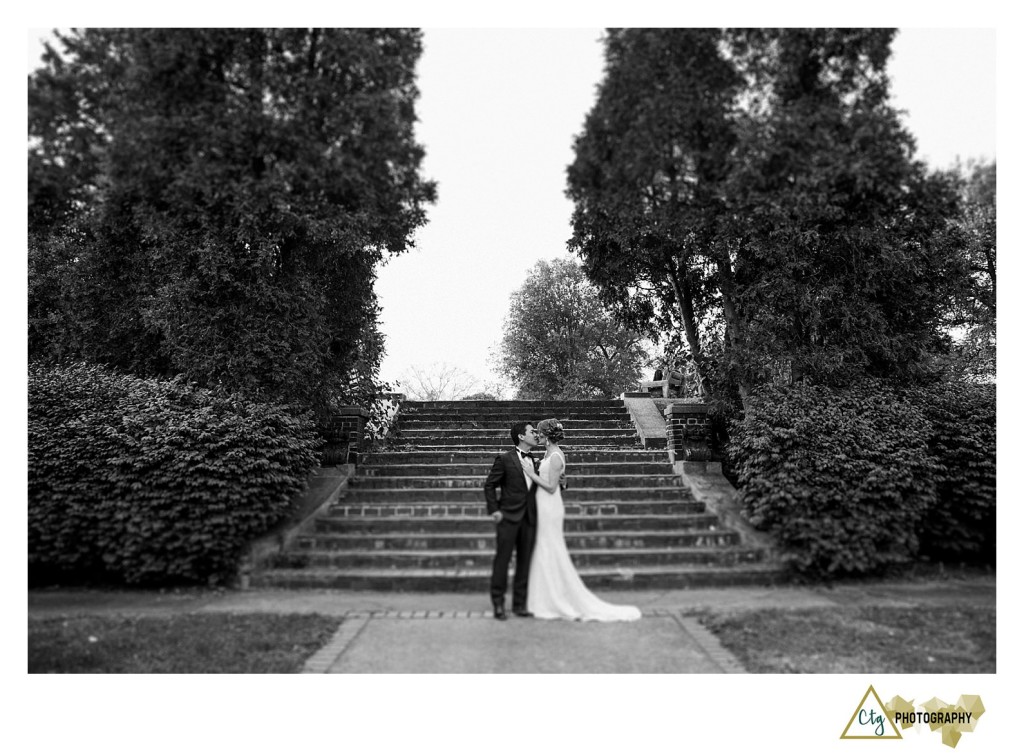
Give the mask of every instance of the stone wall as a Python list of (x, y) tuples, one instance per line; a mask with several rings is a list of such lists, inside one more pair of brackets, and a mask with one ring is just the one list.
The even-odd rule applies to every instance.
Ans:
[(356, 406), (342, 406), (333, 410), (326, 420), (320, 426), (321, 433), (325, 440), (321, 465), (326, 466), (344, 464), (356, 461), (352, 459), (362, 451), (366, 424), (370, 414), (366, 409)]
[(713, 461), (711, 445), (711, 421), (708, 414), (709, 406), (705, 404), (685, 403), (669, 404), (665, 411), (669, 453), (671, 461)]

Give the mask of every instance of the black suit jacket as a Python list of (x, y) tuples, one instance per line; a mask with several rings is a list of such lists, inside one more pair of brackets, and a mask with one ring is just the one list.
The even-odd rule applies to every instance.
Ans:
[[(484, 484), (484, 489), (488, 515), (501, 510), (504, 519), (514, 522), (522, 520), (524, 516), (529, 523), (535, 525), (537, 516), (535, 494), (537, 486), (534, 482), (527, 489), (527, 480), (523, 471), (518, 451), (514, 449), (497, 456)], [(537, 461), (533, 463), (536, 470)]]

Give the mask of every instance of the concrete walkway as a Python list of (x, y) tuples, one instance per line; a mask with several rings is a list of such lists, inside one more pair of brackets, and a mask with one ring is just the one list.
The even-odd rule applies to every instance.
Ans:
[(742, 667), (694, 617), (703, 612), (723, 613), (774, 608), (784, 609), (833, 608), (845, 605), (903, 606), (923, 605), (996, 607), (995, 575), (931, 580), (861, 582), (836, 586), (699, 589), (657, 591), (599, 592), (607, 602), (639, 605), (645, 618), (633, 623), (581, 623), (515, 618), (502, 622), (492, 619), (486, 594), (398, 593), (311, 590), (193, 590), (165, 591), (32, 590), (28, 596), (28, 620), (91, 615), (169, 616), (179, 614), (240, 613), (319, 613), (343, 618), (336, 634), (305, 666), (306, 672), (363, 673), (742, 673)]

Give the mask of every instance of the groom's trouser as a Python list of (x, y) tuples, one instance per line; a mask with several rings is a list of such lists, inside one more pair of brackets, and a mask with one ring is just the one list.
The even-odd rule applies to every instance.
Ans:
[(491, 582), (491, 595), (492, 603), (503, 603), (507, 587), (508, 571), (513, 551), (516, 555), (516, 566), (513, 585), (513, 609), (526, 607), (527, 592), (530, 562), (537, 528), (524, 517), (519, 521), (502, 520), (496, 526), (496, 553), (494, 558)]

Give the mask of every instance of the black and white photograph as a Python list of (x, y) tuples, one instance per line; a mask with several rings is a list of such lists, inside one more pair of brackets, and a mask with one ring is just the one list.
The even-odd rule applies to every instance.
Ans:
[[(365, 704), (396, 736), (392, 741), (316, 737), (343, 748), (401, 750), (416, 739), (402, 715), (372, 701), (390, 693), (435, 734), (456, 734), (454, 748), (687, 747), (669, 734), (678, 710), (735, 694), (744, 712), (716, 708), (695, 740), (756, 744), (768, 734), (738, 728), (773, 718), (754, 698), (781, 693), (812, 697), (810, 717), (786, 744), (797, 751), (893, 737), (925, 749), (996, 750), (996, 687), (1007, 661), (1006, 601), (997, 663), (996, 356), (997, 60), (995, 20), (951, 26), (805, 23), (689, 25), (678, 11), (659, 24), (614, 25), (615, 14), (582, 14), (578, 23), (486, 25), (355, 22), (339, 7), (326, 26), (164, 23), (28, 26), (25, 331), (27, 335), (27, 668), (33, 693), (82, 694), (84, 674), (133, 708), (131, 686), (194, 699), (220, 746), (230, 738), (211, 708), (224, 689), (260, 690), (235, 741), (261, 751), (295, 740), (281, 719), (262, 736), (255, 720), (282, 693), (281, 714), (331, 713), (328, 697), (345, 698), (353, 731)], [(129, 750), (127, 734), (89, 740), (84, 750)], [(563, 699), (567, 726), (549, 738), (529, 720), (552, 722)], [(520, 697), (525, 721), (508, 718)]]

